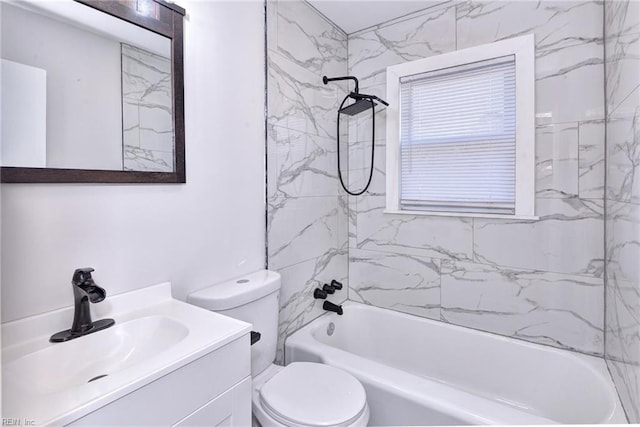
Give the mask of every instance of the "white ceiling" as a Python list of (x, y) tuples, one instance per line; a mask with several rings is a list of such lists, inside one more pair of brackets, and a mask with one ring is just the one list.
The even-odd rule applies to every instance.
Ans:
[(329, 0), (308, 0), (310, 4), (318, 10), (348, 34), (376, 25), (443, 2), (445, 0)]

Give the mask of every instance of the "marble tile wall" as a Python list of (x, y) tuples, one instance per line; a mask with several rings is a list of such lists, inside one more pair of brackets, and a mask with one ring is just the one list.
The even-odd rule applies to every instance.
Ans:
[[(604, 165), (605, 149), (604, 94), (603, 3), (599, 1), (473, 1), (447, 2), (348, 36), (348, 73), (361, 78), (361, 91), (384, 97), (387, 66), (534, 32), (536, 36), (536, 213), (541, 220), (531, 221), (397, 215), (385, 214), (384, 111), (377, 116), (375, 173), (370, 191), (359, 197), (348, 197), (349, 299), (531, 341), (600, 356), (604, 351)], [(349, 181), (357, 188), (364, 183), (370, 162), (371, 122), (367, 117), (349, 125)]]
[(123, 165), (124, 170), (139, 171), (169, 172), (173, 171), (173, 151), (174, 145), (172, 112), (171, 63), (169, 59), (136, 47), (121, 43), (122, 65)]
[(640, 158), (640, 2), (632, 0), (605, 2), (605, 62), (607, 116), (606, 121), (606, 175), (605, 212), (606, 260), (605, 357), (630, 423), (640, 423), (640, 180), (639, 172)]
[(283, 362), (284, 338), (323, 313), (321, 300), (315, 300), (312, 295), (315, 288), (336, 278), (345, 284), (344, 290), (328, 297), (331, 302), (340, 303), (346, 299), (348, 282), (348, 202), (337, 181), (336, 116), (337, 108), (344, 95), (344, 89), (339, 85), (323, 85), (322, 76), (344, 76), (347, 71), (347, 35), (328, 21), (305, 1), (271, 1), (267, 1), (267, 216), (268, 268), (282, 274), (282, 286), (280, 300), (279, 333), (277, 361)]

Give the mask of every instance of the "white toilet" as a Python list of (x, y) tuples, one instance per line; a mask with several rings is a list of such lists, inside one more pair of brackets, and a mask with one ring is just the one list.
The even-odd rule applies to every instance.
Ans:
[(253, 330), (261, 334), (260, 340), (253, 345), (251, 354), (252, 396), (253, 417), (264, 427), (278, 426), (299, 427), (337, 427), (366, 426), (369, 419), (369, 409), (364, 388), (356, 378), (341, 369), (318, 363), (296, 362), (283, 367), (272, 364), (275, 358), (278, 328), (279, 294), (281, 279), (279, 273), (263, 270), (241, 278), (215, 285), (188, 295), (189, 303), (253, 324)]

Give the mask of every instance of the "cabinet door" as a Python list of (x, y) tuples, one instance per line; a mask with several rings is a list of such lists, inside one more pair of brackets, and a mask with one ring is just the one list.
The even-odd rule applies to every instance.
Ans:
[(214, 426), (218, 427), (237, 426), (251, 426), (251, 378), (248, 377), (227, 391), (206, 404), (175, 424), (176, 427), (181, 426)]

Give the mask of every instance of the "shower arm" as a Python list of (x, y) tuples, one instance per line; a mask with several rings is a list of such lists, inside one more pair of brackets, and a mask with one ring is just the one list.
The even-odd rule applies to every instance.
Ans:
[(357, 78), (353, 76), (349, 76), (329, 78), (327, 76), (323, 76), (323, 82), (325, 85), (333, 81), (353, 80), (355, 82), (355, 86), (354, 91), (351, 92), (351, 98), (358, 100), (365, 99), (372, 101), (377, 101), (386, 106), (390, 105), (385, 101), (374, 95), (367, 95), (359, 93), (359, 82)]
[(346, 76), (342, 77), (328, 78), (327, 76), (323, 76), (323, 82), (325, 85), (329, 82), (336, 81), (349, 80), (353, 80), (355, 83), (355, 88), (353, 92), (351, 93), (358, 94), (359, 94), (359, 83), (357, 78), (353, 76)]

